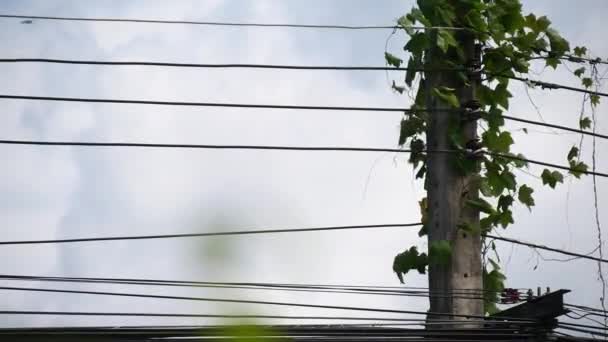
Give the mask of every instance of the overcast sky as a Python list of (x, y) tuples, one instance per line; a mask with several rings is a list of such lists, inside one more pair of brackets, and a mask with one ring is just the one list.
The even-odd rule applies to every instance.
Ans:
[[(311, 152), (174, 150), (0, 146), (4, 167), (0, 168), (0, 212), (3, 240), (176, 233), (245, 229), (416, 222), (420, 219), (417, 202), (424, 194), (421, 182), (415, 182), (406, 156), (390, 154)], [(0, 274), (149, 278), (216, 281), (320, 283), (399, 285), (391, 268), (394, 255), (413, 245), (426, 246), (415, 229), (391, 229), (374, 231), (350, 231), (197, 239), (0, 247)], [(218, 144), (306, 145), (396, 147), (400, 113), (295, 111), (34, 102), (3, 100), (1, 139), (24, 139)], [(343, 31), (41, 21), (25, 25), (14, 19), (2, 19), (3, 58), (50, 58), (159, 61), (205, 63), (254, 63), (332, 65), (383, 65), (384, 46), (390, 31)], [(161, 100), (351, 106), (409, 106), (409, 97), (391, 92), (388, 80), (402, 80), (402, 74), (378, 72), (172, 69), (167, 68), (70, 66), (35, 64), (0, 64), (0, 94)], [(229, 1), (24, 1), (1, 1), (0, 12), (18, 14), (279, 23), (390, 25), (412, 6), (412, 1), (273, 1), (269, 0)], [(537, 178), (519, 172), (520, 177), (534, 185), (537, 205), (531, 213), (520, 204), (516, 209), (515, 224), (503, 235), (587, 253), (597, 245), (591, 178), (568, 180), (555, 191), (541, 187)], [(231, 306), (137, 299), (2, 292), (3, 309), (225, 313), (324, 314), (328, 312), (279, 307)], [(539, 260), (533, 250), (499, 244), (509, 287), (572, 289), (567, 301), (598, 307), (601, 290), (595, 263), (580, 260), (564, 263)], [(526, 10), (549, 16), (572, 45), (586, 45), (594, 56), (608, 56), (603, 23), (608, 4), (605, 0), (581, 0), (573, 15), (572, 0), (525, 1)], [(428, 303), (425, 299), (263, 292), (241, 292), (90, 285), (77, 288), (105, 290), (257, 299), (426, 310)], [(567, 151), (580, 137), (533, 126), (527, 135), (513, 125), (517, 142), (514, 150), (536, 159), (564, 164)], [(528, 91), (546, 121), (577, 127), (582, 95), (565, 91)], [(3, 317), (1, 326), (172, 324), (204, 324), (201, 320), (46, 317)], [(511, 115), (540, 120), (522, 84), (514, 83)], [(579, 86), (564, 68), (557, 72), (537, 67), (541, 79)], [(600, 216), (607, 223), (608, 183), (598, 178)], [(598, 170), (608, 171), (607, 142), (597, 141)], [(401, 32), (390, 39), (389, 50), (400, 55), (405, 38)], [(605, 103), (598, 108), (598, 132), (608, 132)], [(407, 286), (426, 286), (427, 278), (419, 275), (407, 275)], [(60, 284), (6, 282), (5, 284), (61, 288)], [(590, 164), (591, 143), (585, 139), (584, 158)], [(530, 172), (537, 175), (543, 170), (532, 166)]]

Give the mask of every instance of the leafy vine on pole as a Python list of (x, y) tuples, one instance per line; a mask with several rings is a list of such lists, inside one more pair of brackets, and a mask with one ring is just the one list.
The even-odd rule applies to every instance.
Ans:
[[(425, 149), (428, 114), (425, 110), (425, 74), (415, 70), (450, 70), (465, 85), (468, 81), (467, 61), (456, 37), (459, 31), (469, 30), (483, 49), (482, 71), (484, 75), (482, 84), (477, 87), (476, 97), (482, 109), (480, 119), (485, 123), (481, 135), (481, 146), (489, 152), (479, 162), (463, 157), (458, 159), (454, 166), (464, 174), (478, 173), (480, 197), (465, 204), (480, 211), (482, 215), (479, 226), (461, 223), (457, 228), (476, 234), (488, 233), (498, 228), (505, 228), (514, 223), (513, 206), (517, 201), (531, 210), (535, 204), (534, 188), (524, 183), (515, 175), (514, 170), (528, 167), (527, 163), (492, 154), (510, 155), (514, 139), (506, 128), (502, 114), (508, 110), (512, 95), (509, 89), (510, 77), (526, 75), (533, 60), (544, 60), (546, 66), (555, 69), (565, 60), (579, 62), (587, 59), (587, 50), (584, 46), (571, 48), (569, 42), (560, 35), (546, 16), (523, 15), (520, 0), (419, 0), (409, 13), (397, 19), (397, 26), (410, 36), (403, 49), (407, 54), (407, 70), (403, 84), (393, 83), (392, 89), (403, 94), (409, 87), (415, 94), (413, 108), (402, 119), (398, 144), (412, 149), (409, 161), (413, 166), (416, 179), (425, 179), (427, 171)], [(403, 283), (403, 275), (413, 270), (424, 274), (429, 263), (442, 262), (449, 258), (450, 246), (445, 240), (430, 245), (428, 253), (418, 251), (414, 246), (394, 257), (393, 269)], [(498, 253), (494, 258), (485, 255), (483, 275), (486, 313), (496, 312), (500, 293), (504, 288), (505, 275), (500, 272)], [(578, 179), (588, 167), (580, 158), (579, 148), (574, 145), (565, 157), (572, 169), (571, 174)], [(431, 89), (433, 95), (457, 110), (462, 108), (454, 89), (445, 87)], [(564, 175), (556, 170), (544, 169), (540, 175), (544, 185), (554, 188), (564, 181)], [(453, 149), (465, 150), (466, 144), (457, 124), (448, 133)], [(572, 72), (586, 89), (591, 89), (594, 83), (584, 66)], [(405, 63), (404, 59), (385, 51), (386, 63), (399, 68)], [(584, 116), (579, 119), (580, 129), (589, 129), (593, 123), (591, 118)], [(422, 223), (426, 221), (427, 202), (425, 197), (419, 202), (422, 216)], [(599, 104), (599, 96), (591, 95), (590, 102), (593, 107)], [(429, 52), (432, 48), (440, 53), (431, 59)], [(427, 234), (427, 227), (423, 226), (419, 233), (421, 237)], [(413, 29), (412, 26), (423, 26), (429, 29)], [(486, 246), (495, 251), (493, 242)]]

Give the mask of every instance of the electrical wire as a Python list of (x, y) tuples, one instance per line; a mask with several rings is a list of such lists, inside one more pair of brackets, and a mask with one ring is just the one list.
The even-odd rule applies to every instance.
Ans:
[[(404, 108), (394, 107), (352, 107), (346, 106), (342, 107), (330, 106), (310, 106), (288, 105), (252, 104), (224, 103), (200, 102), (159, 101), (149, 100), (104, 99), (98, 98), (55, 97), (43, 96), (9, 95), (5, 94), (1, 94), (0, 99), (26, 100), (43, 101), (68, 102), (93, 103), (128, 104), (149, 105), (176, 106), (203, 107), (215, 107), (238, 108), (276, 109), (295, 110), (325, 110), (348, 111), (367, 111), (390, 112), (404, 112), (406, 113), (413, 112), (413, 110)], [(425, 109), (416, 109), (417, 112), (427, 112), (432, 111)], [(445, 111), (443, 108), (441, 111)]]
[(574, 87), (553, 83), (540, 81), (522, 77), (491, 73), (488, 73), (489, 75), (503, 77), (519, 81), (535, 86), (539, 86), (544, 89), (562, 89), (577, 92), (588, 94), (596, 96), (608, 97), (608, 93), (599, 92), (581, 88)]
[[(485, 319), (486, 316), (445, 313), (428, 312), (408, 310), (403, 310), (361, 307), (313, 304), (295, 303), (268, 301), (262, 301), (222, 298), (198, 297), (175, 296), (117, 292), (89, 291), (42, 288), (13, 287), (0, 286), (0, 290), (53, 293), (78, 294), (140, 298), (159, 299), (195, 301), (212, 302), (246, 304), (254, 304), (312, 308), (321, 309), (344, 310), (388, 313), (399, 314), (411, 314), (452, 317)], [(517, 322), (532, 322), (534, 320), (511, 317), (499, 317), (502, 319)]]
[[(294, 233), (299, 232), (322, 231), (360, 229), (372, 229), (420, 226), (421, 223), (408, 223), (404, 224), (392, 224), (370, 225), (348, 226), (317, 227), (309, 228), (281, 229), (246, 230), (217, 232), (176, 234), (149, 235), (129, 236), (121, 236), (82, 238), (59, 239), (7, 241), (0, 241), (0, 245), (48, 244), (73, 243), (107, 241), (130, 240), (161, 239), (178, 238), (206, 237), (217, 236), (244, 235), (259, 234), (282, 233)], [(608, 260), (603, 259), (583, 254), (571, 252), (559, 249), (503, 237), (488, 234), (484, 234), (485, 237), (544, 250), (601, 262), (608, 262)]]
[[(295, 291), (300, 292), (316, 292), (350, 294), (386, 295), (401, 296), (428, 297), (432, 295), (454, 298), (471, 299), (485, 299), (479, 295), (486, 293), (502, 293), (502, 291), (489, 291), (481, 289), (470, 290), (464, 289), (453, 289), (449, 291), (408, 290), (408, 287), (399, 287), (395, 289), (388, 289), (363, 286), (351, 287), (316, 285), (271, 284), (265, 283), (231, 283), (219, 282), (183, 281), (144, 279), (103, 278), (83, 277), (62, 277), (44, 276), (10, 275), (0, 274), (0, 280), (55, 282), (85, 283), (94, 284), (118, 284), (125, 285), (158, 286), (190, 287), (201, 288), (219, 288), (261, 290)], [(518, 291), (520, 295), (524, 294)]]
[[(411, 150), (405, 149), (377, 148), (349, 147), (307, 147), (285, 146), (242, 145), (214, 145), (192, 144), (137, 143), (119, 142), (77, 142), (55, 141), (12, 140), (2, 139), (0, 144), (17, 145), (63, 146), (100, 147), (135, 147), (158, 148), (178, 148), (201, 149), (227, 149), (250, 150), (276, 150), (299, 151), (316, 151), (371, 152), (406, 153), (411, 153)], [(485, 151), (483, 153), (494, 156), (531, 163), (584, 174), (604, 177), (608, 177), (608, 173), (584, 170), (578, 170), (571, 167), (529, 159), (508, 154)], [(421, 152), (432, 153), (457, 153), (460, 151), (454, 150), (427, 150)]]
[[(34, 96), (10, 95), (0, 95), (0, 99), (32, 100), (39, 101), (78, 102), (93, 103), (135, 104), (148, 105), (185, 106), (204, 107), (254, 108), (296, 110), (320, 110), (353, 111), (369, 111), (410, 113), (414, 112), (436, 112), (456, 111), (458, 110), (440, 109), (435, 110), (419, 108), (413, 110), (408, 108), (388, 107), (359, 107), (337, 106), (309, 106), (287, 105), (253, 104), (220, 103), (198, 102), (157, 101), (147, 100), (134, 100), (112, 99), (86, 98), (58, 97)], [(502, 115), (503, 119), (522, 122), (535, 125), (549, 127), (598, 137), (608, 139), (608, 135), (604, 135), (573, 128), (514, 117), (506, 115)], [(330, 69), (335, 67), (326, 67)], [(381, 68), (377, 70), (385, 70)]]
[(0, 58), (0, 63), (46, 63), (59, 64), (82, 65), (121, 66), (144, 66), (165, 67), (188, 68), (217, 68), (221, 69), (232, 68), (269, 69), (298, 70), (324, 70), (347, 71), (415, 71), (419, 72), (440, 71), (446, 72), (453, 71), (464, 71), (464, 68), (440, 68), (432, 69), (385, 66), (378, 67), (374, 66), (323, 66), (301, 65), (252, 64), (230, 64), (188, 63), (157, 62), (139, 61), (109, 61), (87, 60), (47, 59), (49, 58)]
[(521, 122), (534, 125), (548, 127), (568, 131), (581, 134), (598, 137), (599, 138), (608, 139), (608, 135), (606, 135), (580, 129), (573, 128), (566, 126), (559, 125), (543, 122), (525, 119), (507, 115), (502, 115), (501, 117), (508, 120)]
[(608, 263), (608, 260), (596, 257), (578, 253), (568, 251), (537, 244), (522, 241), (509, 238), (502, 237), (488, 234), (484, 234), (484, 236), (501, 241), (517, 244), (533, 248), (538, 249), (549, 251), (566, 255), (578, 257), (578, 258), (592, 260), (604, 263)]
[(103, 22), (136, 23), (161, 24), (203, 25), (206, 26), (225, 26), (248, 27), (264, 27), (269, 28), (273, 27), (290, 28), (321, 29), (365, 30), (388, 29), (398, 29), (431, 30), (471, 31), (471, 28), (444, 26), (411, 26), (405, 27), (394, 25), (329, 25), (307, 24), (262, 23), (249, 23), (227, 22), (205, 21), (170, 20), (148, 19), (120, 18), (103, 18), (81, 17), (53, 16), (23, 15), (9, 14), (0, 14), (0, 18), (12, 18), (16, 19), (70, 21)]
[[(453, 320), (440, 320), (431, 322), (427, 322), (423, 319), (388, 318), (384, 317), (364, 317), (342, 316), (304, 316), (282, 315), (229, 315), (207, 314), (192, 314), (170, 313), (152, 313), (114, 312), (86, 312), (80, 311), (76, 312), (60, 311), (35, 311), (13, 310), (1, 310), (0, 315), (57, 315), (80, 316), (114, 316), (127, 317), (131, 316), (140, 317), (180, 317), (203, 318), (247, 319), (286, 319), (309, 320), (329, 320), (362, 321), (404, 322), (420, 322), (415, 325), (426, 325), (430, 323), (437, 324), (447, 323), (456, 325), (463, 323)], [(495, 324), (513, 324), (510, 322), (486, 319), (488, 320), (470, 321), (466, 323), (475, 322), (479, 322)]]
[(608, 177), (608, 173), (604, 173), (600, 172), (585, 170), (580, 170), (567, 166), (551, 163), (530, 159), (525, 158), (514, 155), (494, 152), (485, 151), (484, 153), (490, 155), (504, 158), (508, 159), (521, 161), (523, 162), (545, 166), (563, 170), (580, 173), (582, 174), (593, 175), (603, 177)]
[(44, 244), (74, 243), (79, 242), (113, 241), (122, 240), (134, 240), (157, 239), (187, 238), (198, 237), (224, 236), (235, 235), (265, 234), (276, 233), (292, 233), (301, 232), (324, 231), (349, 230), (356, 229), (376, 229), (406, 227), (416, 227), (421, 225), (421, 223), (407, 223), (405, 224), (390, 224), (368, 225), (339, 226), (323, 227), (315, 227), (291, 229), (277, 229), (247, 230), (200, 233), (173, 234), (151, 235), (129, 236), (98, 237), (90, 238), (55, 239), (41, 240), (5, 241), (0, 241), (0, 245)]
[[(59, 146), (103, 147), (126, 147), (149, 148), (193, 149), (209, 149), (232, 150), (264, 150), (287, 151), (323, 151), (346, 152), (373, 152), (396, 153), (411, 153), (410, 149), (388, 148), (347, 147), (309, 146), (284, 146), (252, 145), (220, 145), (198, 144), (177, 144), (155, 143), (108, 142), (102, 142), (48, 141), (14, 140), (0, 139), (0, 144), (11, 145)], [(437, 150), (436, 153), (454, 153), (457, 151), (443, 150)]]

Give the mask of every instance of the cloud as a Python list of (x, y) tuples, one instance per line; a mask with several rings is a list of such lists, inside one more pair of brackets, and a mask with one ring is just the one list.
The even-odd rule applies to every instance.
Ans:
[[(364, 154), (78, 148), (47, 148), (1, 147), (0, 152), (10, 165), (0, 171), (0, 211), (6, 220), (8, 238), (72, 237), (176, 233), (203, 231), (377, 223), (412, 222), (419, 220), (417, 202), (422, 192), (403, 156)], [(35, 248), (2, 248), (2, 269), (15, 273), (77, 276), (355, 284), (398, 284), (391, 270), (392, 256), (413, 244), (424, 245), (414, 229), (400, 230), (295, 234), (184, 241), (180, 240), (80, 244)], [(0, 128), (2, 136), (27, 139), (281, 145), (396, 146), (399, 115), (382, 113), (288, 111), (119, 105), (85, 105), (4, 101), (7, 114)], [(8, 41), (7, 55), (18, 57), (52, 57), (199, 62), (381, 65), (387, 32), (308, 31), (152, 25), (37, 22), (27, 26), (14, 24), (0, 35)], [(1, 65), (4, 77), (0, 82), (4, 93), (191, 101), (372, 106), (407, 106), (409, 99), (391, 93), (384, 73), (362, 73), (253, 70), (207, 70), (123, 67), (30, 65)], [(383, 6), (370, 6), (368, 2), (323, 2), (278, 4), (271, 1), (229, 2), (133, 2), (114, 1), (92, 8), (71, 2), (10, 4), (23, 12), (104, 16), (201, 19), (251, 22), (386, 23), (407, 8), (398, 0)], [(519, 207), (516, 213), (517, 224), (505, 234), (585, 252), (595, 244), (589, 180), (573, 181), (568, 195), (566, 184), (556, 192), (541, 188), (537, 179), (529, 178), (536, 186), (537, 206), (531, 214)], [(512, 287), (573, 287), (575, 300), (596, 306), (595, 265), (581, 262), (566, 264), (544, 262), (533, 272), (534, 255), (518, 247), (510, 258), (510, 246), (499, 245)], [(68, 310), (115, 311), (212, 311), (219, 307), (211, 305), (83, 296), (12, 295), (7, 305), (18, 310), (25, 307)], [(417, 298), (334, 296), (212, 290), (159, 289), (106, 286), (115, 291), (138, 291), (281, 300), (426, 310), (426, 300)], [(576, 136), (543, 134), (531, 130), (528, 135), (519, 132), (517, 149), (532, 158), (564, 163), (563, 156)], [(581, 97), (561, 91), (549, 92), (531, 91), (546, 120), (575, 126)], [(565, 34), (595, 40), (602, 21), (598, 13), (590, 10), (584, 29), (564, 19), (556, 22)], [(130, 323), (141, 324), (142, 320), (100, 320), (35, 317), (5, 322), (10, 325)], [(515, 101), (512, 112), (536, 120), (524, 89), (514, 83)], [(535, 10), (560, 18), (566, 7), (546, 3)], [(306, 310), (246, 307), (247, 311), (300, 314)], [(567, 74), (544, 72), (542, 77), (571, 84)], [(426, 277), (408, 275), (408, 286), (426, 286)], [(606, 146), (598, 145), (600, 169), (608, 169), (601, 156)], [(390, 48), (399, 51), (403, 37), (395, 37)], [(600, 206), (608, 194), (600, 182)], [(592, 49), (608, 55), (599, 42)]]

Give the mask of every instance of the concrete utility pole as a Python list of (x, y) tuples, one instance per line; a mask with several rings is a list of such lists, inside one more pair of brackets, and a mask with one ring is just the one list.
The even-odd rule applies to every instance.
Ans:
[[(479, 226), (479, 211), (465, 206), (466, 200), (478, 198), (479, 193), (476, 175), (462, 177), (453, 163), (457, 155), (450, 153), (429, 153), (427, 159), (428, 172), (427, 177), (428, 205), (428, 238), (430, 247), (435, 241), (446, 240), (450, 242), (452, 251), (450, 263), (446, 266), (429, 264), (430, 312), (464, 315), (484, 315), (483, 300), (477, 299), (453, 298), (454, 292), (459, 292), (462, 298), (462, 289), (473, 289), (471, 297), (479, 297), (482, 289), (481, 239), (479, 234), (472, 234), (458, 229), (458, 225), (465, 222)], [(469, 85), (462, 85), (456, 74), (445, 72), (426, 72), (426, 105), (430, 110), (430, 120), (427, 131), (427, 147), (429, 151), (454, 149), (448, 136), (449, 125), (455, 124), (460, 126), (470, 147), (477, 145), (477, 121), (473, 118), (469, 118), (457, 112), (447, 104), (432, 95), (432, 88), (444, 87), (455, 88), (462, 107), (466, 107), (474, 103), (476, 88), (480, 81), (477, 73), (469, 72)], [(480, 64), (481, 53), (475, 43), (474, 37), (469, 31), (457, 32), (456, 37), (463, 49), (471, 70), (477, 69)], [(450, 319), (461, 320), (467, 319), (458, 317), (429, 315), (428, 320)], [(432, 68), (433, 58), (437, 58), (436, 51), (429, 51), (427, 64)]]

